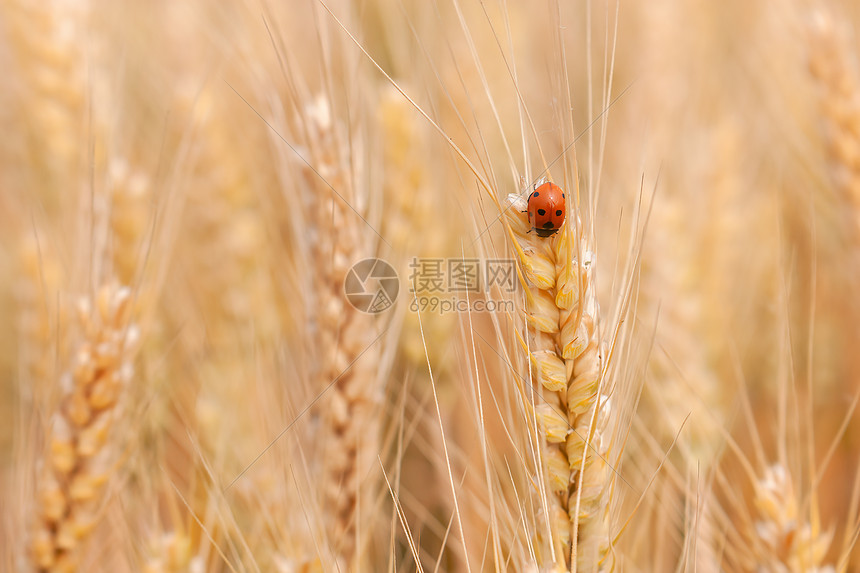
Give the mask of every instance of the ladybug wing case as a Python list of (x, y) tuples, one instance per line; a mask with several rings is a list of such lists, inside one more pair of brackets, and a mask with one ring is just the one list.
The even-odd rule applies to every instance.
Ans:
[(540, 237), (547, 237), (557, 232), (564, 222), (564, 195), (562, 190), (551, 183), (547, 183), (538, 188), (530, 195), (528, 203), (528, 212), (529, 222)]
[(557, 232), (563, 223), (564, 219), (564, 204), (560, 197), (552, 196), (555, 194), (547, 193), (530, 201), (529, 208), (529, 219), (531, 224), (539, 236), (543, 237), (547, 237)]

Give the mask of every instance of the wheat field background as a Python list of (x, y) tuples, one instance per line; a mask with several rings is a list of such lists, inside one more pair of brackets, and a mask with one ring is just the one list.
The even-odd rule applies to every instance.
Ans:
[[(860, 422), (860, 329), (860, 4), (827, 1), (373, 0), (120, 0), (0, 0), (0, 317), (0, 570), (12, 572), (331, 572), (860, 571)], [(383, 259), (399, 277), (396, 298), (367, 313), (344, 290), (352, 266), (366, 259)], [(564, 225), (552, 237), (538, 237), (527, 218), (528, 196), (548, 180), (565, 190)], [(360, 285), (377, 294), (393, 282), (376, 278)]]

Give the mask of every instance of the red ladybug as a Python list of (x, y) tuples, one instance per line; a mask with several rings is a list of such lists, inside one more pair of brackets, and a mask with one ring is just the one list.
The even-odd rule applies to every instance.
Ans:
[(547, 182), (542, 184), (529, 196), (527, 209), (529, 222), (539, 237), (548, 237), (556, 233), (564, 223), (565, 217), (565, 195), (560, 187), (552, 183)]

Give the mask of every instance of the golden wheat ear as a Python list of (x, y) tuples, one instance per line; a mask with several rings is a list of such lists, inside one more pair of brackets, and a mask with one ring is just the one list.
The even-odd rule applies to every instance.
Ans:
[(842, 200), (853, 209), (855, 234), (860, 223), (856, 218), (860, 208), (860, 100), (860, 64), (847, 26), (838, 24), (833, 15), (822, 8), (812, 15), (807, 30), (808, 66), (818, 92), (821, 131), (824, 136), (830, 177)]
[(757, 537), (764, 549), (759, 556), (759, 568), (763, 570), (776, 571), (809, 571), (818, 572), (835, 571), (830, 567), (825, 566), (826, 557), (832, 538), (832, 532), (828, 533), (817, 530), (818, 519), (814, 515), (812, 520), (805, 519), (801, 514), (791, 476), (786, 468), (780, 464), (774, 464), (766, 469), (754, 485), (755, 492), (754, 503), (758, 513), (758, 518), (755, 522), (755, 529)]
[(369, 552), (378, 542), (376, 505), (381, 484), (377, 458), (382, 454), (381, 431), (388, 360), (384, 358), (385, 317), (373, 314), (373, 308), (352, 304), (345, 293), (346, 278), (376, 271), (353, 265), (374, 265), (376, 230), (361, 216), (369, 194), (362, 173), (356, 173), (348, 152), (371, 144), (358, 133), (353, 140), (327, 95), (323, 94), (308, 99), (295, 121), (307, 147), (308, 162), (299, 162), (295, 173), (283, 181), (289, 205), (300, 205), (301, 220), (294, 232), (302, 239), (306, 285), (302, 294), (304, 308), (297, 310), (312, 336), (308, 339), (310, 360), (305, 369), (313, 394), (319, 396), (310, 412), (315, 430), (305, 447), (316, 512), (309, 519), (319, 544), (306, 546), (290, 557), (307, 568), (317, 564), (354, 570), (369, 566)]
[(31, 545), (35, 572), (56, 572), (77, 571), (79, 557), (90, 533), (97, 522), (107, 483), (115, 473), (120, 449), (110, 441), (115, 422), (123, 415), (127, 387), (133, 380), (132, 361), (138, 338), (137, 328), (130, 322), (131, 290), (125, 287), (108, 285), (101, 288), (94, 302), (83, 298), (78, 307), (80, 332), (73, 362), (60, 380), (61, 400), (50, 421), (45, 454), (39, 465), (35, 511), (36, 519)]
[(609, 459), (611, 455), (613, 410), (611, 397), (601, 393), (605, 349), (597, 336), (598, 307), (592, 279), (593, 255), (587, 248), (583, 235), (576, 235), (581, 226), (578, 210), (571, 209), (572, 214), (555, 236), (544, 238), (530, 232), (531, 225), (522, 211), (525, 202), (521, 194), (509, 194), (504, 214), (523, 272), (527, 305), (522, 309), (529, 326), (525, 349), (528, 355), (538, 396), (535, 413), (544, 433), (543, 457), (546, 470), (547, 486), (551, 492), (546, 509), (551, 523), (550, 542), (553, 554), (538, 557), (543, 567), (554, 566), (585, 571), (601, 570), (610, 545), (608, 499), (606, 494), (612, 481)]

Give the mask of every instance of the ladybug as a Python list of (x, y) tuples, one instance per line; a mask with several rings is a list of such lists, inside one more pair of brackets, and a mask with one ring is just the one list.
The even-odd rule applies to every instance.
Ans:
[(535, 189), (529, 197), (527, 210), (529, 222), (535, 232), (541, 237), (548, 237), (556, 233), (564, 223), (565, 217), (565, 196), (563, 190), (558, 186), (552, 183), (546, 182)]

